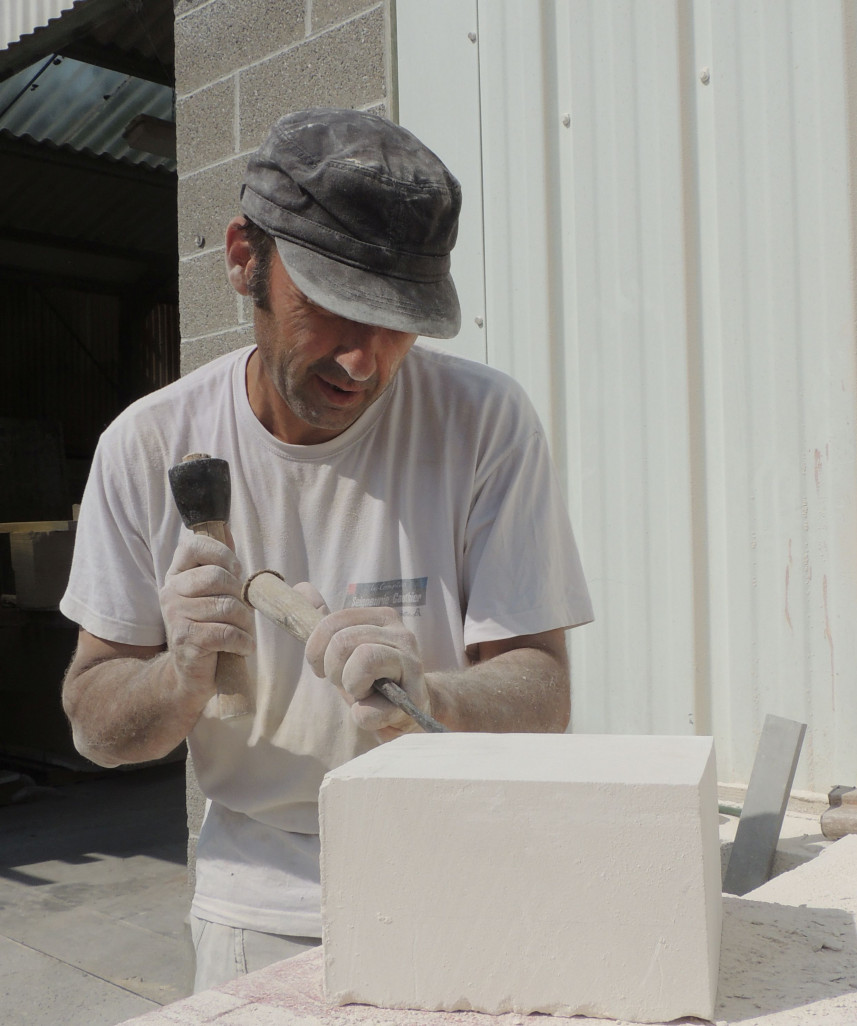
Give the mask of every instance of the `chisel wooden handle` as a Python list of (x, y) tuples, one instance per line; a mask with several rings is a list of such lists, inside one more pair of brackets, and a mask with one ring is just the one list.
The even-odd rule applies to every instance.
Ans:
[[(185, 525), (197, 534), (203, 534), (225, 543), (231, 496), (231, 489), (228, 462), (200, 453), (194, 453), (184, 457), (183, 461), (169, 470), (169, 478), (175, 501)], [(222, 720), (253, 714), (254, 709), (251, 684), (245, 658), (234, 653), (220, 652), (217, 657), (215, 676), (218, 714)]]
[[(262, 570), (250, 577), (244, 585), (243, 594), (244, 600), (267, 618), (290, 632), (304, 643), (322, 618), (323, 614), (298, 592), (291, 588), (277, 572), (269, 570)], [(388, 679), (375, 680), (373, 686), (378, 692), (414, 719), (425, 732), (447, 732), (447, 728), (418, 708), (397, 683)]]

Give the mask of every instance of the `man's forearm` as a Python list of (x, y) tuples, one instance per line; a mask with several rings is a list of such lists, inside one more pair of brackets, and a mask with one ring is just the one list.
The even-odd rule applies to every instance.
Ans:
[(564, 648), (518, 647), (490, 657), (463, 670), (427, 673), (425, 679), (430, 694), (432, 715), (453, 730), (491, 732), (563, 732), (567, 726), (570, 716), (570, 691), (568, 663)]
[(182, 686), (177, 679), (170, 653), (164, 652), (150, 659), (128, 658), (106, 659), (78, 670), (73, 662), (64, 686), (63, 703), (72, 725), (75, 747), (85, 756), (99, 765), (108, 766), (147, 761), (163, 757), (179, 745), (192, 729), (211, 695), (204, 690), (194, 691)]

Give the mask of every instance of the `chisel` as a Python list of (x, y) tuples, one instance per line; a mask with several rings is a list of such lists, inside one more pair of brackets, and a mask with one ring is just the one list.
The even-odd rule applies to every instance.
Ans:
[[(270, 620), (291, 633), (302, 642), (306, 642), (313, 629), (323, 618), (323, 614), (306, 599), (287, 584), (279, 573), (269, 570), (262, 570), (250, 577), (244, 585), (243, 599)], [(425, 732), (447, 732), (448, 728), (420, 710), (397, 683), (388, 679), (378, 679), (373, 684), (376, 691), (414, 719)]]

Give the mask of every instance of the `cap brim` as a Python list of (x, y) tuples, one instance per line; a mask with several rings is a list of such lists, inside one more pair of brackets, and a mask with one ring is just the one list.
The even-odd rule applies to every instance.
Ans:
[(429, 283), (409, 281), (363, 270), (340, 262), (277, 236), (275, 240), (282, 262), (297, 287), (313, 302), (338, 315), (359, 322), (435, 338), (453, 338), (459, 333), (461, 320), (460, 307), (454, 283), (448, 274), (438, 282)]

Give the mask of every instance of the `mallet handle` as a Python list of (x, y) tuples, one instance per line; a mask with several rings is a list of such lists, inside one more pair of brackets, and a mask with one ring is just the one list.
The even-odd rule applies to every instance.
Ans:
[[(290, 587), (277, 572), (269, 570), (262, 570), (250, 577), (244, 585), (243, 594), (244, 600), (270, 620), (291, 633), (304, 644), (315, 627), (324, 616), (307, 599)], [(414, 719), (425, 732), (447, 732), (447, 728), (418, 708), (398, 684), (388, 679), (379, 679), (372, 684), (378, 692)]]
[[(206, 453), (193, 453), (184, 457), (182, 465), (196, 464), (190, 470), (192, 476), (174, 479), (172, 470), (170, 476), (171, 486), (183, 520), (194, 533), (208, 536), (227, 544), (226, 521), (218, 519), (202, 520), (190, 519), (188, 507), (200, 504), (206, 512), (223, 511), (228, 515), (230, 490), (227, 464), (224, 468), (224, 475), (205, 474), (205, 464), (225, 466), (223, 461), (216, 461)], [(217, 706), (220, 719), (225, 720), (253, 714), (255, 706), (252, 687), (245, 658), (234, 653), (218, 652), (215, 674)]]
[[(215, 674), (219, 718), (224, 720), (252, 714), (254, 710), (254, 705), (246, 660), (243, 656), (234, 653), (222, 651), (218, 653)], [(203, 534), (226, 544), (226, 525), (220, 521), (209, 521), (196, 525), (192, 529), (195, 534)]]

